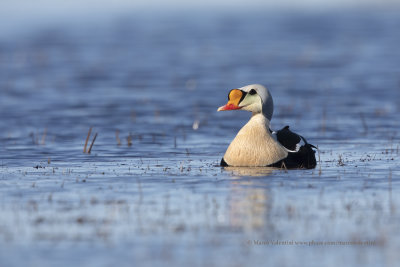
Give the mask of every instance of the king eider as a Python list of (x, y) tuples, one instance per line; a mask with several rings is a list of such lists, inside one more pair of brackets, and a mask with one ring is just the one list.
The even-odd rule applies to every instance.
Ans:
[(251, 84), (238, 89), (233, 89), (229, 92), (227, 104), (218, 108), (218, 111), (232, 110), (236, 110), (240, 109), (252, 112), (252, 116), (246, 125), (243, 126), (229, 146), (221, 161), (221, 166), (228, 166), (245, 167), (256, 166), (286, 168), (304, 168), (308, 169), (315, 168), (316, 164), (314, 146), (308, 143), (305, 138), (289, 130), (289, 125), (275, 132), (270, 129), (270, 123), (273, 113), (273, 99), (267, 88), (258, 84)]

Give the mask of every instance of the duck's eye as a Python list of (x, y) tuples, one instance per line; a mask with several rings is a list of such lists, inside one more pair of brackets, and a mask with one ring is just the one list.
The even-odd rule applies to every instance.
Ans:
[(251, 89), (249, 92), (250, 95), (255, 95), (257, 93), (255, 89)]

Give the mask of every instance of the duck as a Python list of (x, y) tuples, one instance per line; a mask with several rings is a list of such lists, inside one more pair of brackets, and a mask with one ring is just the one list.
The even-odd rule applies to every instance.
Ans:
[(221, 167), (270, 167), (290, 169), (312, 169), (316, 167), (315, 149), (319, 149), (313, 145), (308, 143), (304, 137), (291, 131), (289, 126), (284, 126), (281, 130), (273, 131), (270, 126), (274, 108), (273, 97), (267, 88), (260, 84), (252, 84), (236, 89), (230, 90), (227, 104), (218, 108), (217, 111), (241, 110), (248, 111), (252, 113), (250, 120), (242, 127), (228, 147), (220, 163)]

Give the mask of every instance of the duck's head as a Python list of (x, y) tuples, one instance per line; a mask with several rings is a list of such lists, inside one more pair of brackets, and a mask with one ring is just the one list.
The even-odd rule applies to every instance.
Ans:
[(241, 109), (249, 111), (254, 114), (263, 113), (266, 118), (270, 121), (272, 117), (273, 113), (273, 101), (272, 97), (267, 88), (259, 84), (251, 84), (237, 89), (233, 89), (229, 92), (227, 104), (218, 108), (218, 111), (233, 110)]

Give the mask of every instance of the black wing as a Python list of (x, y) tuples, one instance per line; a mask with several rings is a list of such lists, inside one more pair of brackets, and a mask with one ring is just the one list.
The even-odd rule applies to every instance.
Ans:
[(289, 130), (289, 126), (286, 126), (280, 130), (271, 134), (276, 135), (277, 141), (282, 145), (288, 150), (288, 157), (270, 166), (274, 167), (283, 168), (283, 166), (286, 168), (306, 168), (308, 169), (315, 168), (316, 165), (315, 152), (312, 148), (317, 148), (307, 142), (305, 138)]
[(297, 152), (300, 148), (303, 145), (307, 144), (307, 141), (301, 136), (291, 131), (290, 132), (289, 126), (286, 126), (280, 130), (279, 129), (276, 133), (277, 141), (288, 150), (291, 152)]

